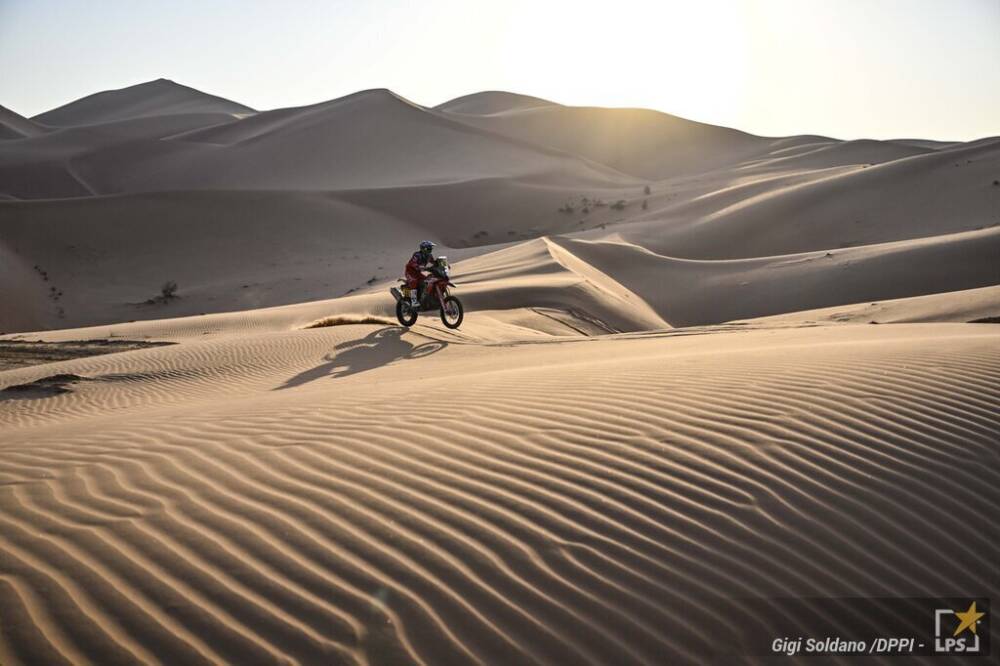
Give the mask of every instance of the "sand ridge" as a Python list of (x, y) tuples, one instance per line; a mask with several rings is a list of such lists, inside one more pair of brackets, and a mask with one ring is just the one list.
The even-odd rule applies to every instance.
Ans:
[[(448, 343), (385, 326), (349, 326), (144, 350), (54, 364), (94, 377), (129, 373), (130, 381), (89, 383), (38, 410), (28, 401), (3, 410), (8, 441), (3, 448), (4, 606), (27, 620), (1, 644), (13, 664), (48, 653), (53, 659), (235, 661), (490, 663), (515, 661), (608, 663), (625, 655), (634, 662), (701, 662), (712, 642), (702, 598), (776, 594), (844, 595), (858, 590), (893, 595), (969, 591), (983, 582), (974, 569), (945, 566), (956, 556), (987, 569), (996, 556), (996, 538), (950, 521), (956, 506), (968, 502), (996, 510), (995, 446), (1000, 359), (992, 326), (923, 324), (762, 330), (677, 337), (666, 334), (495, 347)], [(412, 416), (395, 406), (409, 404), (415, 391), (448, 396), (446, 412)], [(397, 353), (403, 344), (438, 348), (409, 356)]]

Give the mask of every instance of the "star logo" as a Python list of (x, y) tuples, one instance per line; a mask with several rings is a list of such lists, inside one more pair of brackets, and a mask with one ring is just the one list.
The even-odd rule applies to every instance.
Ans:
[(978, 611), (974, 600), (965, 612), (954, 612), (955, 615), (961, 622), (952, 635), (957, 636), (966, 630), (970, 630), (973, 634), (977, 634), (977, 626), (978, 622), (986, 613)]
[[(944, 653), (973, 655), (988, 655), (990, 651), (990, 631), (988, 626), (989, 600), (984, 598), (962, 600), (958, 599), (943, 600), (947, 606), (934, 609), (934, 650), (936, 654)], [(968, 604), (967, 610), (960, 610)], [(977, 631), (982, 624), (982, 632)]]

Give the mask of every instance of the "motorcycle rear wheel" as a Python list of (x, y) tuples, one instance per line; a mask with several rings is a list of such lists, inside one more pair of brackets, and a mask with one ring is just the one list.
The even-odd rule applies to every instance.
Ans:
[(453, 296), (449, 296), (445, 298), (440, 311), (440, 316), (443, 324), (450, 329), (457, 329), (462, 323), (464, 316), (464, 309), (459, 299)]
[(418, 313), (416, 309), (412, 307), (406, 299), (401, 299), (396, 302), (396, 317), (400, 324), (405, 327), (410, 327), (417, 321)]

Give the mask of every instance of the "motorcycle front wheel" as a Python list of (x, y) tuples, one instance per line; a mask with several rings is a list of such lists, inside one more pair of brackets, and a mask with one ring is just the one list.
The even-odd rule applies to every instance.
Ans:
[(450, 329), (457, 329), (462, 323), (464, 316), (464, 310), (460, 300), (453, 296), (449, 296), (445, 298), (440, 311), (441, 320), (446, 327)]
[(418, 313), (416, 309), (411, 306), (408, 300), (404, 298), (397, 301), (396, 304), (396, 317), (400, 324), (405, 327), (410, 327), (415, 323), (418, 317)]

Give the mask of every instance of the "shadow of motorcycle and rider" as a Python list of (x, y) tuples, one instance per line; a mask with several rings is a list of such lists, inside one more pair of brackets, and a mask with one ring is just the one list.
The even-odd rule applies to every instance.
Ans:
[(362, 339), (345, 341), (335, 346), (333, 353), (324, 356), (324, 363), (295, 375), (273, 390), (291, 388), (324, 378), (342, 378), (368, 371), (402, 360), (411, 360), (428, 356), (444, 349), (449, 344), (442, 341), (432, 341), (416, 345), (401, 337), (408, 330), (400, 326), (391, 326), (374, 331)]

